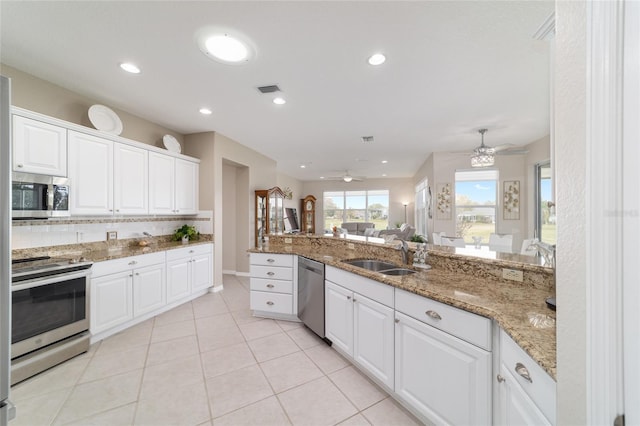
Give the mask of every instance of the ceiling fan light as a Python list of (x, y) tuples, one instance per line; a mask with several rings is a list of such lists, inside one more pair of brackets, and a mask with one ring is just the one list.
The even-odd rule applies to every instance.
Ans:
[(353, 179), (353, 177), (347, 174), (348, 175), (343, 176), (343, 181), (347, 183), (351, 182)]
[(487, 129), (480, 129), (479, 132), (482, 138), (481, 141), (481, 145), (475, 149), (471, 158), (471, 166), (475, 168), (482, 167), (486, 167), (493, 166), (495, 162), (495, 148), (484, 146), (484, 135), (487, 131)]

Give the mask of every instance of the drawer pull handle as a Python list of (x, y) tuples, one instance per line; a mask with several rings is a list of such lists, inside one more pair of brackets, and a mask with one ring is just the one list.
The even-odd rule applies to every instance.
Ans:
[(275, 259), (270, 258), (266, 260), (268, 261), (267, 262), (271, 263), (275, 262)]
[(438, 313), (432, 310), (429, 310), (425, 312), (426, 315), (435, 320), (441, 320), (442, 318)]
[(270, 271), (271, 272), (267, 272), (267, 275), (271, 276), (275, 275), (275, 273)]
[(267, 284), (266, 287), (269, 288), (274, 288), (274, 285), (272, 284)]
[(265, 302), (268, 303), (266, 304), (271, 306), (274, 305), (274, 302), (270, 301)]
[(127, 264), (132, 265), (138, 264), (137, 263), (137, 261), (133, 260), (134, 261), (131, 261)]
[(532, 379), (528, 370), (522, 363), (517, 363), (515, 367), (515, 371), (522, 377), (526, 380), (532, 383)]
[(496, 378), (499, 384), (500, 383), (505, 382), (505, 380), (503, 376), (499, 374), (498, 374)]
[(190, 250), (189, 253), (194, 253), (194, 250)]

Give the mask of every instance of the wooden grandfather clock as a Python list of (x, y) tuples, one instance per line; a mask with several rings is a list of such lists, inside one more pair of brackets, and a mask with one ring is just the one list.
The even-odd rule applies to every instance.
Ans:
[(302, 199), (301, 200), (302, 205), (301, 224), (301, 232), (309, 234), (315, 234), (315, 221), (316, 199), (313, 195), (309, 195)]

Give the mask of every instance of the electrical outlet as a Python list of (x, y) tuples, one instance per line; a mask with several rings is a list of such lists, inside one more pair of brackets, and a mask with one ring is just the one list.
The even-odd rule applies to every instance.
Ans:
[(355, 245), (352, 243), (348, 243), (348, 249), (355, 249)]
[(292, 238), (285, 238), (284, 240), (285, 244), (292, 244)]
[(519, 270), (509, 269), (503, 268), (503, 271), (502, 276), (504, 279), (516, 281), (521, 282), (523, 282), (523, 271)]
[(117, 238), (117, 231), (107, 231), (107, 241), (112, 240), (116, 240)]

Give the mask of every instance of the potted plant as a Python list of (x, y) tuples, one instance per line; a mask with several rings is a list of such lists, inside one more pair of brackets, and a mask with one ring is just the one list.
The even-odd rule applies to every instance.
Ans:
[(173, 235), (173, 241), (181, 241), (186, 244), (189, 240), (190, 241), (199, 239), (199, 233), (195, 227), (196, 226), (191, 226), (186, 224), (176, 230)]

